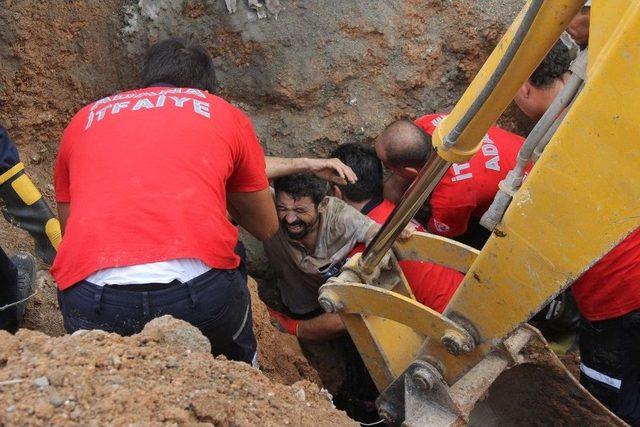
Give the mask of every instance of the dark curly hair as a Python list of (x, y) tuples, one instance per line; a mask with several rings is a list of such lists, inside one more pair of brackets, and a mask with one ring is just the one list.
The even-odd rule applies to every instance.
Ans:
[(566, 46), (559, 40), (554, 46), (531, 76), (529, 80), (531, 84), (537, 87), (546, 87), (551, 85), (555, 80), (560, 78), (568, 71), (572, 61), (570, 53)]
[(282, 192), (289, 194), (295, 201), (303, 197), (310, 197), (316, 206), (324, 199), (328, 191), (328, 183), (312, 174), (304, 173), (299, 173), (276, 178), (273, 182), (275, 194)]
[(381, 163), (372, 147), (354, 143), (348, 143), (341, 145), (332, 152), (329, 156), (337, 158), (352, 169), (358, 178), (357, 182), (353, 184), (339, 185), (340, 191), (350, 200), (354, 202), (362, 202), (376, 197), (381, 198), (383, 193), (383, 169)]

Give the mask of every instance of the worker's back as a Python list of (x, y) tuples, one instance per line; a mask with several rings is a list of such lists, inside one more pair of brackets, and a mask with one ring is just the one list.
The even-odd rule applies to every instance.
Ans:
[(237, 267), (240, 259), (233, 252), (237, 237), (237, 230), (226, 217), (226, 191), (255, 191), (266, 187), (263, 154), (248, 118), (236, 108), (220, 98), (199, 90), (167, 87), (152, 87), (124, 93), (103, 99), (82, 109), (73, 119), (63, 135), (55, 175), (56, 193), (59, 203), (73, 201), (71, 214), (65, 230), (65, 235), (52, 271), (62, 289), (101, 269), (183, 258), (197, 258), (214, 268), (229, 269)]
[[(515, 166), (518, 152), (524, 142), (524, 138), (493, 125), (489, 130), (482, 142), (481, 150), (466, 163), (453, 164), (447, 171), (435, 188), (430, 198), (431, 217), (428, 222), (428, 228), (430, 232), (449, 237), (456, 237), (462, 235), (467, 229), (471, 217), (480, 218), (489, 207), (498, 189), (499, 182), (506, 177), (507, 173)], [(437, 125), (447, 116), (440, 114), (432, 114), (420, 117), (415, 123), (427, 133), (432, 135)]]

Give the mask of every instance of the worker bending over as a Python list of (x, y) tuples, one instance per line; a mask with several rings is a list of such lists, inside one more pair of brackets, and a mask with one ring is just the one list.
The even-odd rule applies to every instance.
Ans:
[[(498, 189), (499, 182), (506, 177), (507, 172), (515, 166), (517, 154), (525, 139), (521, 137), (493, 125), (483, 139), (481, 148), (476, 155), (467, 162), (453, 164), (436, 186), (424, 207), (424, 221), (429, 232), (458, 240), (480, 249), (489, 237), (489, 232), (480, 227), (479, 220), (491, 204)], [(395, 173), (385, 183), (384, 192), (385, 198), (396, 204), (423, 166), (436, 154), (431, 142), (431, 137), (436, 127), (447, 115), (441, 114), (432, 114), (421, 117), (414, 122), (403, 120), (396, 121), (387, 127), (374, 141), (375, 150), (381, 162)]]
[[(383, 170), (382, 165), (373, 148), (360, 144), (348, 143), (340, 146), (332, 152), (331, 156), (340, 159), (343, 163), (351, 168), (359, 178), (356, 183), (344, 185), (334, 185), (334, 196), (339, 198), (379, 224), (383, 224), (395, 209), (395, 204), (383, 198)], [(420, 303), (439, 312), (443, 312), (464, 277), (462, 273), (443, 266), (427, 262), (403, 260), (399, 264), (416, 299)], [(351, 255), (364, 251), (364, 245), (360, 244), (353, 250)], [(414, 225), (417, 231), (425, 231), (415, 220)]]
[(206, 50), (191, 40), (170, 39), (151, 47), (144, 61), (141, 88), (107, 97), (85, 107), (76, 114), (63, 134), (55, 169), (55, 186), (64, 238), (51, 271), (58, 283), (65, 328), (70, 333), (80, 329), (99, 329), (124, 335), (137, 334), (151, 318), (169, 314), (194, 324), (210, 340), (214, 354), (249, 363), (255, 362), (256, 351), (246, 273), (236, 252), (238, 230), (227, 217), (227, 208), (236, 222), (261, 241), (269, 237), (277, 230), (278, 223), (265, 169), (265, 158), (250, 121), (241, 111), (214, 94), (216, 85), (212, 60)]

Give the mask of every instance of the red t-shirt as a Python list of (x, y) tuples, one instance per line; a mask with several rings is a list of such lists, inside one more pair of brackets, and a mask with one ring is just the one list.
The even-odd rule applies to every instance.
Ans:
[(126, 266), (184, 258), (196, 258), (213, 268), (232, 269), (239, 265), (239, 257), (233, 252), (237, 239), (237, 230), (226, 217), (226, 192), (252, 192), (267, 189), (264, 154), (249, 119), (239, 110), (220, 98), (199, 90), (182, 88), (150, 87), (105, 98), (87, 106), (76, 114), (64, 132), (60, 146), (54, 176), (57, 202), (72, 204), (63, 239), (51, 270), (61, 289), (65, 289), (100, 269)]
[[(440, 265), (427, 262), (415, 261), (400, 261), (399, 263), (417, 301), (426, 306), (441, 313), (443, 312), (464, 277), (462, 273)], [(378, 223), (383, 224), (393, 211), (395, 206), (392, 202), (384, 200), (366, 215)], [(349, 256), (364, 251), (364, 245), (360, 244), (354, 248)], [(420, 226), (417, 231), (423, 231)]]
[(587, 271), (571, 286), (578, 306), (582, 315), (592, 321), (606, 320), (624, 315), (640, 308), (640, 229), (637, 229), (604, 257)]
[[(515, 165), (517, 161), (517, 155), (525, 139), (493, 125), (489, 130), (482, 142), (481, 150), (467, 162), (454, 164), (450, 167), (435, 188), (430, 198), (431, 216), (428, 223), (428, 229), (432, 233), (448, 237), (456, 237), (465, 234), (470, 217), (480, 218), (491, 204), (498, 190), (499, 183)], [(446, 116), (441, 114), (433, 114), (420, 117), (414, 122), (431, 136), (436, 127)]]

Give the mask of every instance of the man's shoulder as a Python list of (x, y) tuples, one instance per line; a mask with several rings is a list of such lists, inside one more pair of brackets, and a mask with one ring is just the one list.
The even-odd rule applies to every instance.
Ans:
[(430, 114), (424, 115), (416, 119), (414, 123), (421, 128), (430, 135), (432, 135), (435, 129), (438, 125), (443, 120), (447, 117), (447, 114), (437, 113), (433, 113), (435, 114)]
[(490, 128), (488, 132), (488, 136), (495, 144), (499, 146), (503, 145), (514, 146), (519, 146), (523, 144), (526, 138), (502, 128), (496, 125), (495, 125)]

